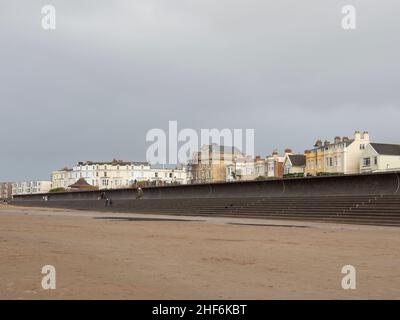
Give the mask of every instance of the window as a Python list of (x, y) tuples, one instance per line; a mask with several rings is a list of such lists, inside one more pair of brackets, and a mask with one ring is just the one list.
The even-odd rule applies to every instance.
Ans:
[(364, 158), (363, 159), (363, 166), (370, 166), (370, 158), (368, 157)]
[(326, 159), (326, 165), (332, 167), (333, 165), (333, 158), (331, 157), (327, 158)]
[(376, 155), (374, 158), (374, 165), (377, 165), (378, 163), (378, 159)]

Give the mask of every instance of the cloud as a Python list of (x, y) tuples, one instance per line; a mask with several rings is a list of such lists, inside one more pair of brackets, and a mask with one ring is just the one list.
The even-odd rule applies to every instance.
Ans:
[(310, 147), (317, 138), (330, 138), (336, 135), (351, 135), (354, 129), (369, 130), (374, 141), (400, 142), (398, 125), (400, 92), (398, 85), (400, 76), (398, 58), (400, 51), (397, 32), (400, 26), (397, 14), (400, 8), (398, 1), (352, 1), (357, 10), (357, 30), (345, 32), (340, 26), (341, 8), (347, 1), (332, 0), (326, 1), (201, 0), (68, 1), (51, 1), (57, 11), (57, 29), (51, 32), (42, 30), (40, 8), (49, 1), (26, 1), (2, 1), (0, 12), (0, 36), (2, 40), (0, 86), (1, 135), (3, 139), (0, 163), (0, 180), (47, 178), (52, 170), (83, 160), (105, 160), (115, 158), (144, 160), (147, 145), (145, 140), (146, 132), (153, 128), (167, 128), (169, 120), (178, 120), (179, 128), (254, 128), (256, 133), (256, 152), (265, 156), (276, 146), (281, 150), (288, 146), (299, 152)]

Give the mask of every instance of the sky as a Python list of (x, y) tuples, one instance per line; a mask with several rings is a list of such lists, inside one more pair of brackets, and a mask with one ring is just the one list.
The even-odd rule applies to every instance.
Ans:
[[(374, 142), (400, 143), (400, 40), (400, 2), (396, 0), (216, 0), (87, 0), (73, 1), (51, 0), (0, 0), (0, 181), (50, 179), (51, 171), (86, 160), (104, 161), (116, 159), (143, 161), (150, 143), (146, 141), (146, 133), (153, 128), (168, 129), (168, 121), (177, 121), (179, 129), (226, 128), (255, 129), (255, 154), (266, 156), (276, 148), (281, 152), (287, 147), (298, 153), (310, 148), (317, 139), (332, 140), (334, 136), (352, 136), (355, 130), (368, 131)], [(349, 4), (356, 8), (356, 30), (344, 30), (341, 25), (343, 6)], [(56, 30), (42, 29), (42, 6), (52, 4), (56, 10)]]

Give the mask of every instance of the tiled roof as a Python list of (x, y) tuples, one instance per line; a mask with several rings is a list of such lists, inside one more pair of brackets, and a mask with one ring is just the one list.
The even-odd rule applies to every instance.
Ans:
[(296, 155), (290, 155), (288, 156), (293, 166), (304, 166), (306, 163), (306, 156), (304, 155), (298, 154), (294, 154)]
[(372, 143), (370, 144), (377, 153), (381, 155), (399, 155), (400, 157), (400, 145), (396, 144), (390, 144), (376, 143)]

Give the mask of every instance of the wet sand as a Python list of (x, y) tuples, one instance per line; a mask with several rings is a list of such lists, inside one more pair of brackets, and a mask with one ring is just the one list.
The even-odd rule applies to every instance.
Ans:
[[(119, 214), (0, 206), (0, 299), (361, 299), (400, 298), (400, 228), (293, 222), (289, 221), (186, 217), (181, 221), (173, 221), (181, 218), (152, 215)], [(44, 290), (41, 285), (42, 278), (41, 269), (44, 265), (53, 265), (56, 269), (56, 290)], [(344, 290), (341, 286), (343, 266), (349, 264), (356, 268), (356, 290)]]

